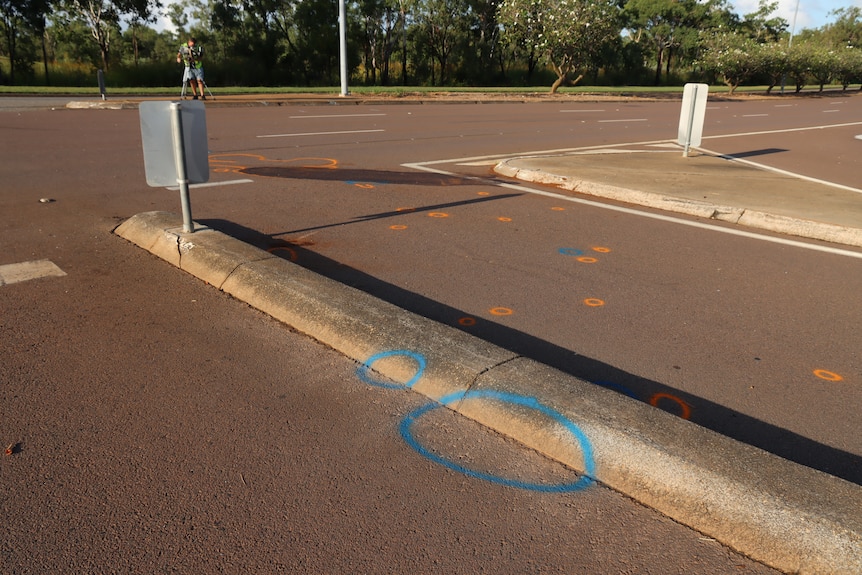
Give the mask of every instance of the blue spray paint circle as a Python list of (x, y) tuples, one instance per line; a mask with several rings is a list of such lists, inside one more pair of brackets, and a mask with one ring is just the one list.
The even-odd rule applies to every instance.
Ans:
[[(591, 444), (585, 434), (570, 420), (555, 410), (544, 405), (532, 397), (493, 391), (475, 391), (473, 392), (457, 392), (443, 397), (437, 402), (431, 402), (409, 413), (400, 423), (400, 431), (405, 442), (421, 455), (439, 464), (468, 476), (511, 487), (534, 491), (559, 493), (583, 490), (590, 485), (595, 474), (595, 463)], [(412, 427), (416, 420), (431, 411), (459, 400), (472, 398), (488, 398), (534, 409), (550, 417), (565, 427), (577, 441), (582, 452), (584, 461), (584, 475), (574, 482), (559, 484), (539, 484), (519, 481), (470, 469), (429, 451), (413, 436)]]
[(559, 248), (558, 252), (563, 255), (570, 256), (581, 256), (585, 253), (581, 250), (576, 248), (567, 248)]
[[(357, 369), (356, 373), (360, 380), (368, 384), (389, 389), (396, 389), (404, 387), (410, 388), (417, 383), (423, 374), (426, 367), (426, 360), (421, 354), (407, 350), (390, 350), (373, 355), (367, 360)], [(403, 384), (393, 384), (385, 381), (381, 381), (373, 378), (369, 373), (371, 366), (377, 361), (384, 358), (399, 355), (406, 356), (417, 362), (418, 366), (416, 374)]]

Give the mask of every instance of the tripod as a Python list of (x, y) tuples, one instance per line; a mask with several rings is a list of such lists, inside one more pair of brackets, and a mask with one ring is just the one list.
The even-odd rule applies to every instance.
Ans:
[[(181, 94), (181, 99), (186, 99), (186, 91), (189, 81), (188, 77), (184, 72)], [(213, 95), (208, 86), (204, 80), (196, 80), (201, 84), (208, 94), (211, 100), (215, 99)]]

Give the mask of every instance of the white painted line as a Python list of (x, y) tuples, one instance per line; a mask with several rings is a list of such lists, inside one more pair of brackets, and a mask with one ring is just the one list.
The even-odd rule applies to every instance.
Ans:
[(730, 160), (759, 168), (768, 171), (800, 179), (835, 188), (862, 194), (862, 189), (855, 188), (820, 179), (802, 175), (792, 172), (772, 167), (741, 158), (736, 157), (732, 155), (726, 155), (702, 148), (697, 148), (698, 150)]
[(764, 113), (762, 114), (745, 114), (741, 116), (745, 118), (750, 117), (765, 117), (769, 115)]
[[(566, 154), (588, 150), (604, 149), (612, 146), (605, 144), (601, 145), (570, 148), (563, 148), (517, 152), (519, 153), (498, 154), (428, 161), (417, 164), (424, 166), (439, 164), (455, 164), (493, 159), (494, 158), (501, 159), (519, 157), (531, 157)], [(746, 132), (707, 136), (703, 136), (703, 140), (753, 136), (827, 129), (862, 125), (862, 121), (845, 123), (821, 125), (818, 126)], [(652, 146), (671, 144), (674, 140), (663, 139), (622, 143), (613, 145), (617, 147)]]
[(838, 110), (833, 109), (829, 110), (824, 110), (821, 112), (826, 113), (832, 113), (839, 112), (842, 110)]
[(855, 139), (862, 140), (862, 134), (858, 135), (857, 136), (856, 134)]
[(46, 277), (59, 277), (68, 275), (52, 262), (48, 260), (37, 260), (13, 264), (0, 265), (0, 286), (10, 284)]
[(481, 166), (491, 166), (495, 165), (499, 163), (499, 159), (492, 159), (488, 160), (482, 160), (473, 162), (459, 163), (455, 165), (468, 166), (472, 166), (476, 167)]
[(775, 107), (792, 107), (795, 105), (793, 104), (776, 104)]
[(862, 122), (850, 122), (846, 123), (795, 128), (772, 130), (749, 132), (730, 134), (711, 136), (704, 136), (703, 139), (715, 139), (724, 138), (741, 137), (782, 133), (799, 132), (804, 131), (828, 129), (862, 125)]
[(403, 167), (415, 169), (452, 177), (473, 180), (480, 184), (493, 185), (530, 194), (549, 197), (559, 201), (565, 201), (656, 220), (737, 236), (826, 253), (862, 259), (862, 252), (856, 252), (828, 246), (808, 243), (779, 237), (768, 236), (733, 228), (718, 226), (694, 220), (688, 220), (662, 214), (643, 211), (635, 209), (573, 197), (510, 183), (503, 183), (480, 177), (473, 177), (428, 167), (429, 163), (444, 163), (445, 161), (401, 164)]
[[(237, 180), (233, 180), (218, 182), (213, 182), (194, 184), (190, 184), (189, 187), (191, 189), (222, 186), (239, 184), (250, 183), (254, 183), (254, 180), (248, 179), (241, 179)], [(170, 187), (165, 188), (171, 190), (179, 190), (179, 186), (174, 186)]]
[(645, 118), (639, 118), (637, 119), (614, 119), (602, 120), (598, 120), (599, 123), (610, 123), (631, 122), (636, 122), (649, 121)]
[(388, 114), (382, 113), (358, 113), (356, 114), (339, 114), (317, 115), (299, 115), (289, 116), (290, 119), (322, 118), (334, 118), (357, 117), (361, 117), (384, 116)]
[[(611, 146), (605, 145), (597, 145), (595, 146), (589, 146), (573, 148), (564, 148), (521, 152), (517, 153), (499, 154), (467, 157), (452, 159), (434, 160), (417, 163), (416, 166), (425, 166), (437, 164), (459, 164), (494, 159), (516, 158), (565, 154), (587, 150), (605, 149)], [(664, 140), (656, 140), (636, 142), (621, 144), (617, 146), (646, 146), (670, 143), (670, 140)], [(406, 166), (412, 166), (415, 164), (403, 164)]]
[(303, 133), (280, 134), (262, 135), (258, 135), (257, 138), (293, 137), (308, 136), (330, 135), (347, 134), (382, 132), (386, 130), (380, 129), (371, 129), (369, 130), (341, 131), (325, 132)]
[(586, 110), (585, 110), (563, 109), (559, 111), (562, 113), (592, 113), (603, 112), (606, 110), (601, 110), (597, 109), (593, 110), (588, 109)]

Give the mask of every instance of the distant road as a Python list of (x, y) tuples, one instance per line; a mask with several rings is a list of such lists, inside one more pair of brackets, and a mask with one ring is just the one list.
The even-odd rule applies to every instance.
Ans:
[(0, 96), (0, 112), (12, 112), (25, 110), (42, 109), (61, 108), (65, 107), (68, 102), (75, 100), (87, 100), (92, 98), (87, 97), (67, 96)]

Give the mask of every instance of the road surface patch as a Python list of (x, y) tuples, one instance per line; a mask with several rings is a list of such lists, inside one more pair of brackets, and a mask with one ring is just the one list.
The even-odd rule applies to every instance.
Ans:
[(47, 277), (59, 277), (68, 275), (52, 262), (48, 260), (36, 260), (12, 264), (0, 265), (0, 286), (32, 280)]

